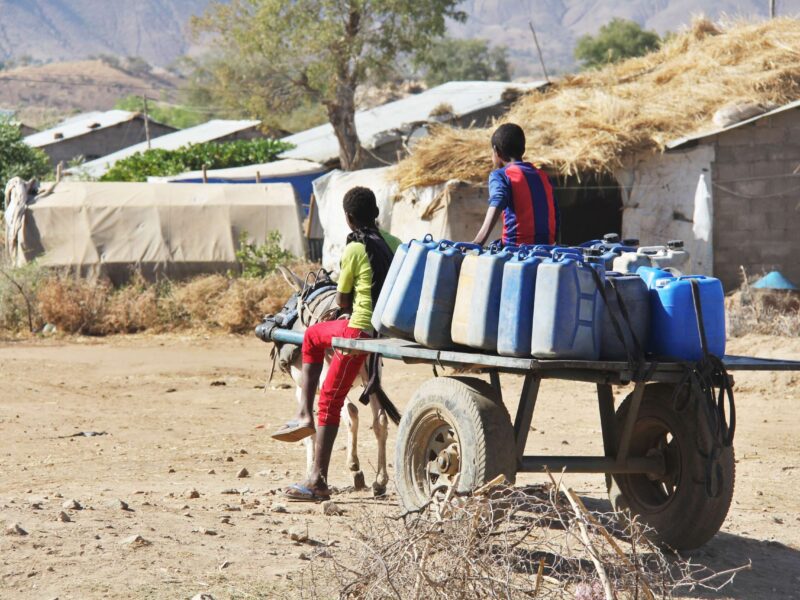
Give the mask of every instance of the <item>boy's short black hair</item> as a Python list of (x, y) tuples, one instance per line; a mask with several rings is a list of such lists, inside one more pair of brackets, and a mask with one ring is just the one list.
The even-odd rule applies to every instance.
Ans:
[(525, 152), (526, 143), (524, 131), (519, 125), (512, 123), (506, 123), (497, 128), (493, 133), (491, 141), (492, 145), (500, 156), (504, 159), (509, 160), (514, 159), (518, 160), (522, 158)]
[(365, 187), (357, 186), (347, 191), (344, 197), (343, 206), (345, 213), (349, 215), (353, 221), (360, 225), (372, 225), (379, 216), (379, 212), (375, 195), (371, 189)]

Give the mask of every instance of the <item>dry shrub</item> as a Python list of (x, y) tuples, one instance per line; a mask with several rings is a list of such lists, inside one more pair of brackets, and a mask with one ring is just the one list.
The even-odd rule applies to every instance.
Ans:
[[(800, 63), (797, 50), (800, 46), (800, 20), (783, 18), (757, 23), (740, 23), (724, 29), (704, 19), (696, 20), (689, 30), (669, 41), (658, 51), (597, 70), (565, 77), (543, 92), (533, 91), (515, 104), (504, 120), (520, 124), (527, 133), (527, 158), (537, 164), (570, 175), (588, 171), (608, 172), (623, 165), (625, 158), (637, 152), (662, 150), (668, 142), (690, 134), (715, 129), (712, 121), (715, 111), (732, 104), (783, 105), (800, 97)], [(489, 148), (490, 129), (457, 129), (442, 127), (417, 144), (412, 155), (400, 163), (396, 175), (403, 188), (431, 185), (456, 178), (468, 181), (481, 181), (491, 168)]]
[[(88, 280), (66, 274), (57, 274), (32, 266), (0, 273), (0, 331), (18, 332), (27, 329), (28, 318), (25, 297), (31, 298), (33, 329), (38, 330), (46, 323), (54, 324), (58, 331), (71, 334), (106, 335), (152, 331), (159, 332), (189, 329), (221, 330), (231, 333), (246, 333), (256, 326), (265, 314), (277, 312), (294, 291), (280, 274), (273, 273), (263, 278), (236, 278), (218, 274), (201, 276), (186, 282), (149, 282), (136, 273), (128, 284), (116, 289), (106, 280)], [(288, 265), (302, 280), (307, 272), (314, 271), (320, 266), (298, 260)], [(18, 292), (21, 286), (25, 294)]]
[[(365, 511), (353, 518), (351, 541), (338, 548), (319, 545), (308, 568), (302, 573), (293, 597), (354, 599), (485, 598), (564, 598), (585, 600), (667, 598), (679, 591), (719, 590), (732, 580), (735, 574), (749, 565), (718, 573), (675, 555), (667, 556), (649, 540), (646, 527), (626, 519), (623, 514), (589, 511), (572, 491), (561, 484), (526, 488), (499, 487), (490, 495), (457, 497), (432, 503), (420, 514), (407, 514), (394, 517)], [(626, 521), (624, 529), (615, 525)]]
[(727, 334), (732, 337), (740, 337), (749, 334), (757, 334), (788, 337), (800, 337), (800, 293), (791, 291), (761, 290), (752, 288), (743, 272), (743, 283), (738, 290), (726, 298)]
[(157, 287), (149, 283), (137, 272), (130, 283), (116, 291), (109, 297), (103, 321), (104, 333), (134, 333), (147, 330), (156, 329), (160, 325)]
[(66, 275), (53, 275), (38, 288), (37, 296), (39, 311), (43, 320), (54, 325), (62, 332), (90, 335), (102, 335), (106, 333), (105, 318), (109, 298), (113, 291), (111, 284), (105, 280), (92, 281)]
[(232, 333), (241, 333), (251, 330), (261, 319), (265, 314), (277, 312), (285, 303), (293, 291), (283, 277), (278, 274), (274, 273), (263, 279), (239, 279), (233, 280), (227, 290), (219, 299), (219, 304), (215, 312), (215, 319), (219, 326)]
[(214, 315), (217, 309), (220, 297), (226, 292), (230, 284), (230, 279), (224, 275), (215, 274), (195, 278), (185, 283), (173, 285), (172, 294), (176, 307), (179, 311), (185, 313), (188, 323), (197, 326), (205, 326), (214, 321)]

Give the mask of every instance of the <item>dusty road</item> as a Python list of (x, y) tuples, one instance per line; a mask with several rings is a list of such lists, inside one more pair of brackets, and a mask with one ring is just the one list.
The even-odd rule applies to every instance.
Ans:
[[(263, 391), (268, 347), (251, 337), (122, 337), (105, 340), (81, 339), (0, 342), (0, 522), (19, 524), (29, 535), (0, 535), (0, 598), (67, 599), (102, 598), (187, 598), (204, 591), (217, 598), (273, 598), (304, 563), (298, 556), (308, 548), (295, 545), (285, 531), (306, 525), (317, 539), (334, 540), (346, 534), (347, 518), (364, 507), (397, 510), (392, 483), (384, 500), (373, 500), (369, 492), (345, 492), (336, 499), (348, 513), (339, 517), (325, 517), (316, 506), (288, 504), (285, 512), (274, 512), (274, 491), (301, 478), (305, 460), (302, 446), (273, 443), (266, 433), (293, 412), (293, 390), (276, 388), (289, 380), (279, 378)], [(740, 574), (720, 598), (800, 598), (800, 437), (797, 432), (798, 375), (738, 374), (737, 484), (732, 508), (722, 532), (693, 557), (720, 570), (752, 560), (754, 570)], [(544, 382), (528, 450), (540, 453), (600, 453), (601, 443), (592, 385)], [(403, 407), (420, 382), (432, 375), (427, 367), (387, 363), (385, 380), (394, 400)], [(800, 358), (799, 341), (752, 337), (733, 341), (730, 352)], [(374, 475), (375, 445), (363, 410), (360, 456), (368, 484)], [(603, 476), (571, 476), (567, 483), (586, 496), (603, 497)], [(344, 488), (350, 483), (341, 439), (333, 459), (331, 483)], [(503, 379), (506, 399), (516, 398), (522, 381), (511, 376)], [(68, 437), (82, 431), (107, 432), (98, 437)], [(538, 476), (522, 475), (521, 482), (539, 482)], [(146, 543), (123, 543), (138, 534)], [(236, 477), (242, 466), (251, 474), (245, 479)], [(391, 430), (389, 444), (392, 461), (395, 430)], [(62, 507), (74, 499), (83, 509)]]

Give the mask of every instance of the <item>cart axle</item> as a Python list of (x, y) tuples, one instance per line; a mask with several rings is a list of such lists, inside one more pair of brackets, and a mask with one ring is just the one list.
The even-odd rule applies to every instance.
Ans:
[(662, 457), (651, 457), (629, 458), (624, 461), (618, 462), (615, 458), (607, 457), (544, 456), (522, 456), (519, 472), (542, 472), (546, 469), (552, 472), (559, 472), (563, 470), (573, 473), (637, 474), (664, 475), (666, 468)]

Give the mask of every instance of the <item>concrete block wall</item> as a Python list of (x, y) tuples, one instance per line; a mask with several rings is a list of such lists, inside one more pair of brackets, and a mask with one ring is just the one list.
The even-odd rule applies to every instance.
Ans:
[(772, 270), (778, 270), (800, 287), (800, 174), (793, 174), (800, 165), (800, 110), (794, 109), (715, 136), (707, 142), (715, 145), (716, 157), (712, 169), (714, 208), (714, 274), (721, 279), (727, 291), (736, 288), (741, 282), (741, 265), (751, 277)]

